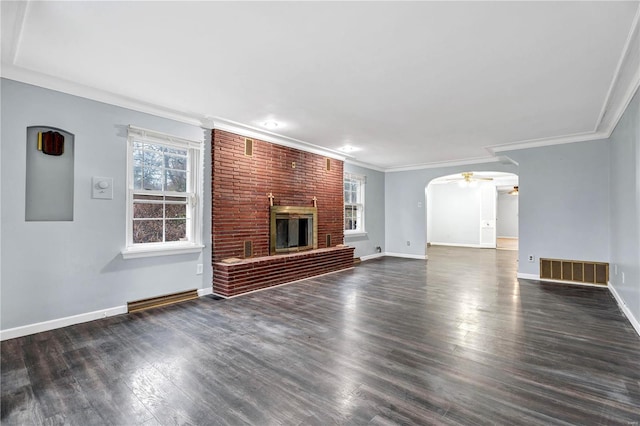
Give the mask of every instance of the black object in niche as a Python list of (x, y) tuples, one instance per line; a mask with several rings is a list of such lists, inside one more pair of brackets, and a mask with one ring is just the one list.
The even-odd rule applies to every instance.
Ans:
[(38, 150), (41, 150), (44, 154), (56, 156), (61, 156), (64, 152), (64, 136), (58, 132), (54, 131), (50, 131), (46, 132), (38, 132)]

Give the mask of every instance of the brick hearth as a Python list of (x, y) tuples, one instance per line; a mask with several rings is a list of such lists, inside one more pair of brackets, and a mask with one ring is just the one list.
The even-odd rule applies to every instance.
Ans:
[(326, 273), (353, 267), (354, 247), (333, 247), (310, 251), (281, 255), (247, 259), (235, 264), (214, 263), (214, 280), (213, 287), (215, 293), (227, 297), (302, 279)]

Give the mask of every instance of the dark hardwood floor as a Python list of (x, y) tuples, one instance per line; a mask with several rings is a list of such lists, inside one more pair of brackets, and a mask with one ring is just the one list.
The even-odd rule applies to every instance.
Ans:
[(141, 313), (115, 317), (1, 342), (1, 424), (64, 424), (89, 425), (220, 424), (283, 425), (500, 424), (638, 424), (640, 420), (640, 339), (619, 309), (607, 289), (540, 283), (515, 279), (517, 252), (443, 247), (430, 247), (429, 261), (387, 258), (365, 262), (357, 268), (227, 300), (215, 300), (210, 297)]

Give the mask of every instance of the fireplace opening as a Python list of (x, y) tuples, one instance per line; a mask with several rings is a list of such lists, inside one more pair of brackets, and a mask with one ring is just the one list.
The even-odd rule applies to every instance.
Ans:
[(311, 207), (271, 206), (271, 231), (270, 254), (286, 253), (298, 251), (309, 250), (317, 248), (317, 208)]

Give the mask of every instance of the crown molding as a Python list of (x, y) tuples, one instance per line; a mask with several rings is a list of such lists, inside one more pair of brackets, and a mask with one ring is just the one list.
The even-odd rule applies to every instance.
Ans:
[[(2, 61), (5, 62), (14, 63), (17, 57), (22, 38), (24, 25), (28, 11), (31, 5), (31, 0), (25, 0), (27, 1), (2, 2), (2, 14), (7, 13), (7, 16), (11, 16), (13, 12), (15, 19), (7, 23), (11, 30), (4, 32), (8, 40), (3, 40), (2, 47), (3, 47), (2, 56)], [(14, 9), (8, 11), (7, 9)]]
[[(595, 126), (593, 132), (604, 131), (610, 135), (617, 124), (636, 90), (640, 81), (640, 68), (638, 62), (640, 39), (640, 3), (638, 3), (638, 7), (619, 59), (612, 79)], [(606, 112), (616, 108), (616, 101), (615, 94), (617, 89), (624, 84), (624, 77), (629, 74), (631, 75), (631, 80), (627, 87), (626, 93), (622, 97), (618, 103), (617, 110), (610, 123), (605, 123)], [(601, 128), (604, 121), (605, 129)]]
[(362, 162), (356, 160), (351, 158), (348, 158), (344, 160), (345, 163), (356, 166), (373, 170), (381, 172), (386, 172), (387, 170), (385, 168), (368, 163)]
[(384, 172), (405, 171), (495, 162), (499, 160), (494, 156), (501, 152), (596, 140), (609, 138), (640, 85), (640, 53), (636, 51), (640, 41), (640, 2), (634, 18), (593, 131), (486, 146), (485, 148), (492, 157), (486, 157), (391, 167), (378, 166), (358, 161), (351, 155), (293, 138), (288, 137), (236, 122), (217, 117), (211, 117), (191, 111), (183, 111), (99, 89), (34, 71), (15, 65), (15, 60), (19, 52), (24, 23), (28, 14), (31, 1), (11, 3), (17, 6), (14, 26), (8, 51), (3, 52), (0, 73), (1, 77), (120, 107), (129, 109), (188, 124), (210, 129), (216, 128), (317, 154), (344, 161), (354, 165)]
[(582, 142), (601, 139), (608, 139), (609, 134), (602, 132), (585, 132), (560, 137), (556, 137), (533, 139), (510, 143), (487, 146), (485, 149), (493, 155), (500, 152), (533, 148), (564, 144)]
[(152, 103), (143, 101), (115, 93), (80, 84), (78, 83), (30, 70), (10, 64), (2, 63), (0, 70), (0, 77), (64, 93), (99, 102), (153, 115), (196, 126), (202, 126), (202, 116), (194, 113), (187, 113)]
[(351, 156), (347, 154), (293, 138), (281, 135), (251, 126), (225, 119), (218, 117), (207, 117), (204, 121), (204, 127), (226, 131), (250, 138), (253, 138), (280, 145), (336, 159), (342, 161), (344, 161)]
[(482, 157), (478, 158), (474, 158), (461, 160), (437, 162), (413, 165), (396, 167), (389, 168), (385, 169), (385, 172), (396, 172), (417, 170), (449, 167), (469, 165), (478, 164), (489, 163), (502, 162), (502, 158), (498, 157)]
[(280, 135), (239, 123), (217, 117), (210, 117), (197, 113), (180, 111), (167, 107), (143, 101), (111, 92), (95, 88), (9, 64), (3, 63), (0, 69), (0, 77), (99, 102), (124, 108), (192, 125), (208, 129), (219, 129), (281, 145), (290, 147), (344, 161), (349, 155), (299, 140)]

